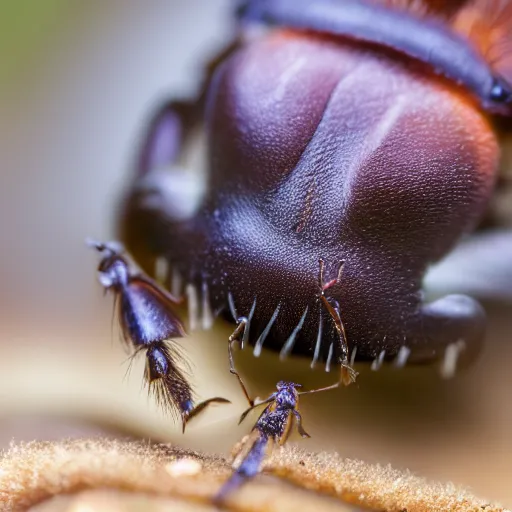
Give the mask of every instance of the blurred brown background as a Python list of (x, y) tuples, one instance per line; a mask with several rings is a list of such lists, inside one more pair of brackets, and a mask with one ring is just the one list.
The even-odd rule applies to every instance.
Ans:
[[(213, 451), (226, 451), (251, 425), (235, 426), (245, 403), (227, 369), (226, 348), (227, 326), (219, 325), (214, 332), (194, 334), (186, 343), (200, 396), (225, 395), (234, 405), (210, 410), (185, 434), (155, 407), (141, 387), (141, 360), (126, 379), (127, 357), (111, 330), (112, 301), (103, 297), (94, 273), (97, 257), (82, 243), (87, 235), (106, 240), (113, 236), (115, 208), (125, 185), (139, 135), (152, 108), (167, 95), (192, 95), (201, 64), (230, 37), (229, 0), (167, 0), (137, 1), (3, 0), (0, 4), (0, 283), (0, 448), (11, 440), (97, 434), (140, 435)], [(355, 387), (303, 399), (304, 424), (313, 437), (301, 444), (310, 450), (334, 450), (344, 455), (409, 469), (422, 475), (469, 486), (477, 493), (512, 505), (512, 408), (510, 404), (512, 350), (510, 305), (488, 304), (491, 315), (489, 339), (479, 363), (452, 381), (444, 382), (430, 369), (381, 370), (378, 374), (363, 369)], [(256, 360), (249, 350), (238, 358), (255, 394), (267, 395), (279, 379), (293, 379), (309, 385), (329, 383), (329, 375), (310, 371), (308, 361), (279, 362), (275, 355), (266, 353)]]

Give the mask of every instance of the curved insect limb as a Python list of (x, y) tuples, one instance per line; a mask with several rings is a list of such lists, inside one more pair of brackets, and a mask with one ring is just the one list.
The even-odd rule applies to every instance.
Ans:
[(186, 425), (193, 419), (197, 417), (206, 407), (213, 403), (231, 403), (230, 400), (226, 399), (222, 397), (215, 397), (206, 400), (197, 404), (191, 409), (186, 411), (186, 412), (182, 417), (182, 431), (184, 434)]
[(297, 425), (297, 429), (302, 438), (310, 438), (311, 436), (307, 433), (303, 427), (302, 422), (302, 417), (300, 413), (296, 408), (294, 411), (293, 409), (293, 413), (296, 419)]
[(254, 406), (254, 401), (252, 400), (242, 379), (235, 367), (233, 351), (233, 345), (238, 342), (242, 350), (248, 335), (248, 331), (249, 319), (246, 317), (239, 317), (237, 320), (237, 326), (228, 339), (228, 353), (230, 368), (230, 373), (236, 376), (243, 393), (251, 408)]
[(144, 137), (143, 142), (140, 148), (136, 165), (137, 176), (140, 177), (154, 169), (176, 163), (182, 155), (183, 149), (193, 136), (197, 128), (201, 127), (209, 87), (214, 74), (219, 65), (232, 54), (239, 45), (239, 41), (235, 38), (215, 56), (207, 62), (204, 68), (204, 72), (199, 89), (195, 97), (183, 100), (170, 100), (163, 104), (154, 112)]
[[(124, 242), (135, 258), (149, 269), (156, 258), (165, 257), (168, 249), (162, 241), (159, 232), (160, 223), (179, 222), (194, 215), (202, 200), (204, 193), (204, 181), (201, 173), (187, 168), (186, 162), (188, 149), (195, 141), (204, 124), (203, 116), (212, 79), (219, 65), (239, 47), (240, 41), (237, 34), (234, 40), (206, 63), (202, 80), (197, 92), (193, 97), (180, 100), (170, 99), (157, 106), (151, 115), (141, 139), (135, 160), (133, 177), (121, 211), (119, 229)], [(154, 223), (158, 224), (159, 228), (155, 228)]]
[(338, 354), (341, 371), (340, 381), (326, 388), (322, 388), (321, 390), (333, 389), (338, 387), (341, 382), (346, 386), (356, 381), (357, 373), (349, 363), (349, 350), (346, 332), (341, 317), (338, 303), (333, 299), (326, 297), (325, 292), (340, 282), (345, 261), (341, 260), (338, 264), (335, 277), (326, 281), (325, 274), (325, 263), (321, 257), (319, 260), (319, 298), (334, 324), (338, 337)]

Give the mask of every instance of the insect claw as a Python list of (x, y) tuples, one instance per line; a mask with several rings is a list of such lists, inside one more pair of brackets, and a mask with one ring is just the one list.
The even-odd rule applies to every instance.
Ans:
[(349, 361), (345, 361), (341, 363), (341, 382), (346, 386), (347, 386), (355, 382), (358, 375), (358, 372), (347, 362)]
[(184, 409), (181, 411), (182, 421), (182, 431), (184, 434), (186, 426), (191, 420), (195, 418), (208, 406), (213, 403), (231, 403), (231, 401), (227, 399), (220, 397), (215, 397), (206, 400), (188, 409)]

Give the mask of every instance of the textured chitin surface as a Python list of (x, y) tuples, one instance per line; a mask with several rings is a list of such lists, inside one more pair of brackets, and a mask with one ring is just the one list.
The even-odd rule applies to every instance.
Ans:
[[(357, 359), (372, 359), (385, 350), (385, 359), (395, 356), (402, 345), (411, 349), (411, 360), (420, 361), (441, 358), (447, 345), (463, 340), (467, 358), (476, 352), (483, 336), (485, 317), (480, 305), (468, 297), (452, 295), (427, 306), (422, 302), (421, 283), (426, 267), (447, 252), (464, 232), (471, 229), (484, 210), (493, 185), (498, 146), (487, 120), (464, 92), (401, 58), (345, 42), (278, 33), (242, 48), (220, 67), (212, 84), (207, 109), (210, 166), (209, 181), (203, 204), (192, 219), (178, 221), (160, 212), (159, 248), (188, 280), (207, 292), (213, 309), (227, 308), (228, 291), (232, 294), (238, 315), (248, 315), (256, 300), (250, 328), (250, 342), (255, 343), (279, 307), (263, 347), (312, 356), (318, 339), (323, 360), (336, 338), (332, 323), (318, 303), (319, 258), (325, 259), (327, 267), (345, 261), (341, 282), (327, 292), (338, 301), (351, 348), (358, 346)], [(285, 344), (295, 330), (293, 346)]]

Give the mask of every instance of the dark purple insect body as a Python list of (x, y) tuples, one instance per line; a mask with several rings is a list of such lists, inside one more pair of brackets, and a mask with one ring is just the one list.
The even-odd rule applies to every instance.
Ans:
[(193, 391), (186, 376), (179, 367), (182, 357), (170, 342), (174, 339), (185, 337), (185, 330), (179, 318), (174, 311), (174, 306), (178, 301), (155, 282), (143, 275), (134, 271), (116, 244), (108, 244), (89, 242), (91, 246), (98, 250), (103, 256), (98, 267), (99, 281), (106, 290), (111, 290), (116, 296), (122, 334), (129, 349), (136, 353), (146, 350), (146, 365), (145, 378), (160, 404), (165, 408), (180, 415), (184, 429), (188, 420), (213, 402), (229, 402), (222, 398), (213, 398), (196, 405)]
[(250, 408), (242, 415), (240, 422), (244, 420), (247, 414), (256, 407), (267, 404), (257, 421), (246, 441), (242, 443), (241, 450), (234, 463), (234, 473), (223, 486), (214, 500), (219, 504), (245, 481), (257, 475), (260, 471), (270, 443), (277, 443), (281, 445), (285, 443), (289, 435), (294, 417), (299, 434), (303, 437), (310, 437), (302, 426), (302, 418), (298, 410), (299, 396), (297, 389), (302, 387), (298, 384), (280, 381), (277, 385), (277, 391), (270, 395), (265, 401)]
[[(466, 295), (449, 295), (430, 303), (423, 302), (422, 281), (426, 271), (479, 223), (492, 193), (499, 161), (499, 147), (491, 114), (512, 114), (510, 75), (494, 68), (465, 36), (465, 1), (449, 6), (432, 0), (419, 3), (437, 16), (420, 18), (412, 7), (399, 9), (391, 2), (323, 0), (256, 0), (245, 2), (238, 11), (245, 32), (254, 24), (271, 24), (269, 30), (247, 42), (238, 41), (210, 66), (204, 87), (196, 103), (168, 103), (154, 117), (139, 159), (138, 173), (123, 214), (123, 236), (134, 254), (145, 263), (164, 260), (185, 284), (193, 321), (197, 313), (207, 320), (220, 311), (234, 323), (244, 318), (247, 339), (257, 356), (263, 347), (279, 351), (282, 357), (296, 353), (318, 361), (345, 361), (338, 323), (343, 323), (350, 355), (378, 366), (387, 359), (397, 364), (434, 362), (449, 357), (449, 370), (458, 357), (472, 361), (485, 338), (485, 312), (477, 301)], [(204, 119), (208, 138), (208, 172), (205, 184), (177, 166), (181, 148)], [(327, 273), (334, 274), (340, 261), (344, 261), (343, 276), (329, 288), (327, 303), (318, 300), (318, 260), (324, 260)]]

